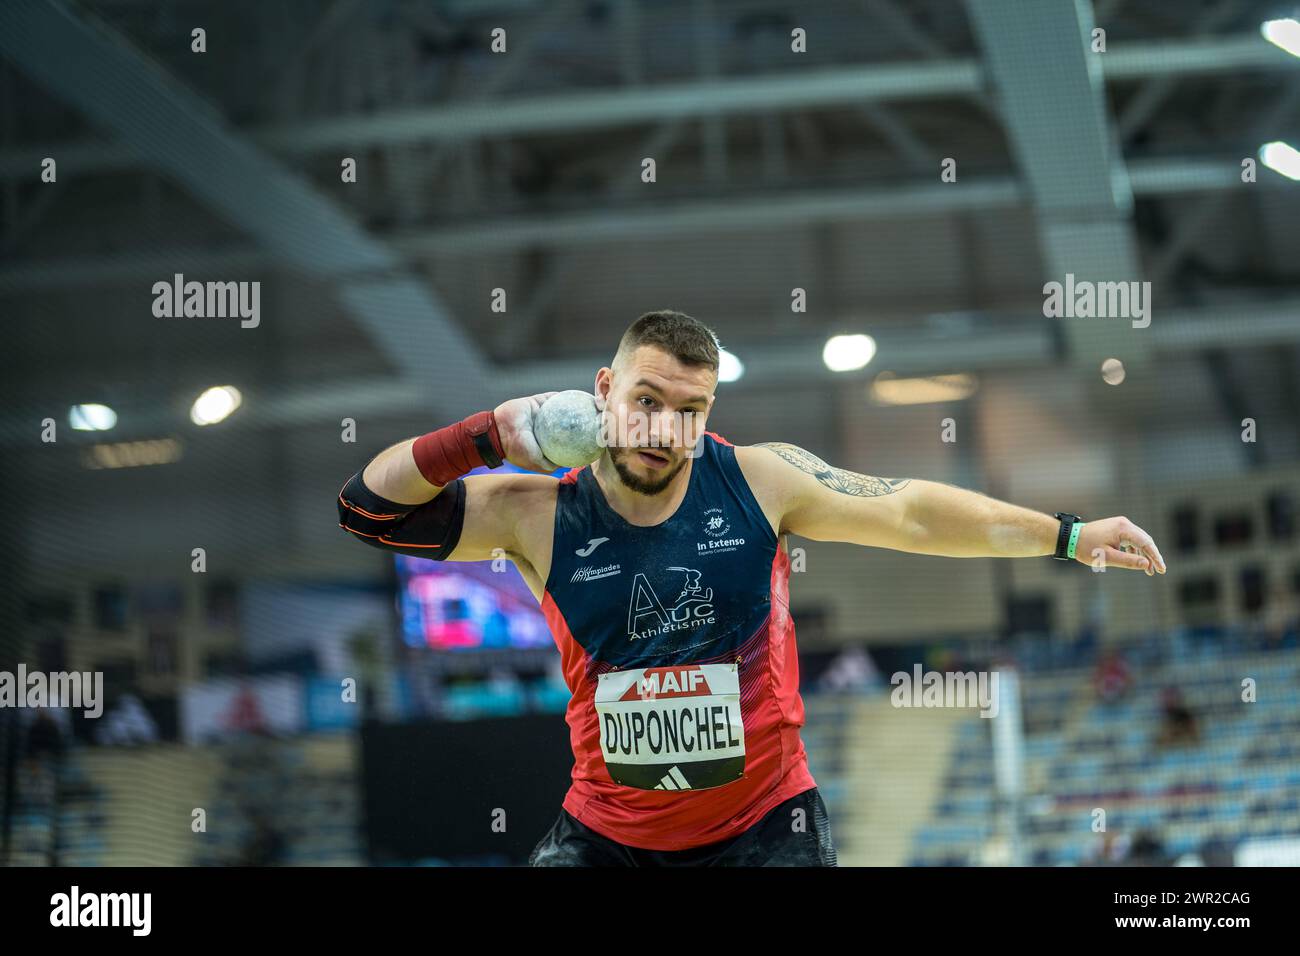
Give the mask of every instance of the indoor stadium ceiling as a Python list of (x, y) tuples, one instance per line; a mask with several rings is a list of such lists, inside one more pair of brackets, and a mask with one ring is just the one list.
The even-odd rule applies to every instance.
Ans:
[[(519, 390), (584, 380), (630, 316), (654, 307), (679, 307), (708, 320), (751, 371), (740, 387), (826, 380), (813, 340), (836, 330), (868, 330), (890, 346), (899, 370), (929, 373), (1064, 360), (1091, 371), (1115, 343), (1105, 327), (1043, 322), (1041, 282), (1069, 270), (1150, 279), (1166, 316), (1134, 361), (1241, 344), (1278, 349), (1293, 369), (1297, 308), (1296, 190), (1276, 175), (1247, 190), (1240, 185), (1239, 161), (1300, 126), (1300, 61), (1260, 38), (1259, 23), (1280, 13), (1277, 3), (1111, 0), (1079, 5), (880, 0), (803, 4), (772, 2), (154, 2), (127, 0), (56, 4), (23, 1), (0, 13), (0, 174), (5, 212), (0, 301), (14, 342), (62, 357), (56, 367), (6, 358), (28, 401), (46, 399), (121, 337), (143, 286), (174, 272), (276, 275), (280, 307), (265, 375), (288, 390), (345, 382), (377, 412), (431, 398), (435, 381), (485, 405), (503, 369)], [(265, 342), (216, 342), (195, 328), (141, 334), (139, 350), (117, 372), (122, 382), (194, 380)], [(39, 161), (53, 154), (71, 189), (40, 193)], [(1095, 24), (1106, 29), (1107, 52), (1089, 61), (1078, 39)], [(505, 26), (511, 56), (492, 56), (482, 38)], [(791, 317), (790, 289), (808, 289), (809, 313)], [(358, 182), (340, 186), (341, 157), (357, 159)], [(653, 190), (638, 180), (644, 156), (660, 165)], [(508, 320), (490, 308), (496, 288), (511, 296)], [(807, 30), (808, 53), (790, 55), (792, 29)], [(939, 162), (956, 158), (958, 182), (939, 182)], [(206, 29), (207, 52), (192, 53), (190, 31)], [(83, 82), (101, 71), (113, 84)]]

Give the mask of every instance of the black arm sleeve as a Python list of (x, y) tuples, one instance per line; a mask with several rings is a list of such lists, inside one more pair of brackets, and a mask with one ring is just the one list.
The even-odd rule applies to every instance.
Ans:
[(341, 528), (360, 540), (379, 549), (435, 560), (446, 560), (458, 543), (463, 524), (465, 505), (465, 486), (463, 480), (458, 479), (449, 484), (431, 501), (420, 505), (399, 504), (380, 497), (365, 486), (360, 470), (345, 485), (339, 494), (338, 507)]

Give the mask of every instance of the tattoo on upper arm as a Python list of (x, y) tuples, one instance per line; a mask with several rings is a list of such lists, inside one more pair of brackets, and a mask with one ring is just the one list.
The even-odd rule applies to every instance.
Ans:
[(875, 497), (893, 493), (907, 486), (911, 479), (882, 478), (864, 475), (831, 466), (816, 456), (797, 446), (782, 442), (765, 442), (755, 446), (769, 449), (797, 468), (811, 475), (827, 488), (845, 495), (864, 497)]

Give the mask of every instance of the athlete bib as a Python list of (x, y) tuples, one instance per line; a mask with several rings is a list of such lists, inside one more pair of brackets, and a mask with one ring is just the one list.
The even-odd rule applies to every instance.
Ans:
[(670, 790), (707, 789), (722, 786), (744, 776), (745, 748), (737, 664), (689, 665), (618, 670), (600, 675), (594, 698), (600, 731), (600, 746), (609, 775), (618, 784), (644, 790)]

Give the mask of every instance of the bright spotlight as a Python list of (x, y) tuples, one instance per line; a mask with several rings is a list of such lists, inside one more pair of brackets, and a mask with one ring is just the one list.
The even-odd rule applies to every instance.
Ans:
[(738, 380), (744, 375), (744, 365), (736, 355), (724, 349), (719, 349), (719, 364), (718, 377), (720, 382), (733, 382)]
[(113, 428), (117, 420), (117, 416), (114, 410), (107, 406), (100, 404), (83, 404), (72, 406), (69, 411), (69, 423), (74, 430), (85, 431), (105, 431)]
[(1112, 357), (1106, 359), (1101, 366), (1101, 372), (1103, 380), (1110, 385), (1117, 385), (1122, 384), (1126, 376), (1126, 371), (1121, 360), (1117, 358)]
[(823, 361), (829, 370), (837, 372), (851, 371), (863, 368), (871, 361), (876, 352), (876, 343), (871, 336), (863, 334), (835, 335), (827, 340), (822, 353)]
[(1259, 151), (1260, 161), (1267, 167), (1292, 180), (1300, 180), (1300, 152), (1286, 142), (1274, 141), (1263, 145)]
[(1270, 42), (1294, 56), (1300, 57), (1300, 21), (1288, 18), (1262, 22), (1260, 29), (1261, 35)]
[(209, 425), (222, 421), (235, 411), (242, 404), (242, 396), (234, 386), (220, 386), (206, 389), (194, 402), (189, 416), (196, 425)]

